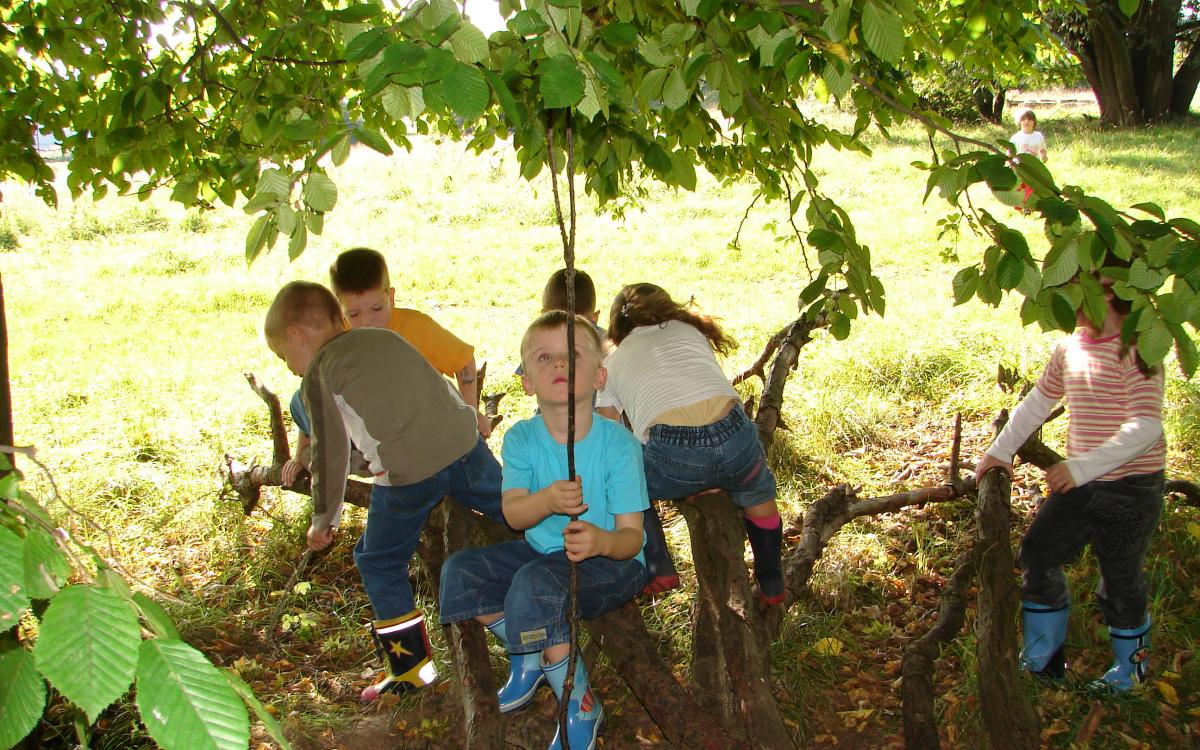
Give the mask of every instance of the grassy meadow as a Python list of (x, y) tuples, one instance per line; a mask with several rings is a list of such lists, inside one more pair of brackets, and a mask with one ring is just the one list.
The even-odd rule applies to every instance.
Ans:
[[(249, 219), (239, 208), (189, 212), (161, 197), (70, 201), (64, 186), (58, 210), (47, 209), (25, 186), (5, 183), (0, 211), (0, 261), (8, 323), (16, 441), (36, 448), (49, 476), (24, 464), (30, 489), (52, 505), (65, 527), (119, 562), (136, 581), (175, 597), (168, 606), (193, 642), (220, 662), (236, 665), (304, 747), (367, 747), (363, 716), (390, 747), (452, 747), (457, 715), (437, 712), (427, 695), (363, 709), (355, 698), (374, 663), (361, 626), (371, 617), (350, 558), (357, 511), (331, 553), (294, 591), (281, 592), (302, 549), (308, 499), (272, 489), (249, 518), (221, 481), (224, 456), (269, 463), (267, 410), (242, 377), (250, 371), (285, 399), (299, 383), (262, 343), (261, 319), (278, 286), (297, 277), (322, 281), (335, 254), (361, 244), (381, 250), (389, 261), (398, 304), (425, 311), (476, 348), (476, 359), (490, 365), (486, 391), (507, 391), (500, 410), (508, 416), (490, 443), (498, 453), (505, 425), (532, 412), (514, 376), (519, 336), (538, 310), (542, 283), (562, 261), (548, 177), (527, 183), (504, 150), (476, 157), (457, 144), (418, 140), (412, 152), (383, 157), (360, 146), (333, 175), (340, 190), (338, 205), (300, 259), (289, 263), (283, 243), (248, 267), (243, 252)], [(994, 309), (975, 301), (955, 308), (949, 284), (958, 268), (979, 258), (984, 242), (968, 234), (940, 237), (938, 222), (950, 209), (934, 197), (923, 205), (925, 174), (909, 165), (928, 158), (925, 134), (914, 127), (872, 140), (872, 157), (823, 149), (816, 158), (823, 189), (848, 209), (887, 289), (887, 316), (859, 320), (845, 342), (823, 334), (805, 348), (786, 390), (785, 421), (772, 455), (787, 523), (834, 483), (850, 482), (866, 496), (941, 484), (955, 412), (963, 414), (965, 456), (982, 452), (996, 410), (1014, 402), (994, 384), (1000, 362), (1034, 379), (1058, 336), (1021, 326), (1014, 299)], [(853, 523), (832, 540), (813, 580), (815, 600), (794, 606), (773, 649), (780, 703), (802, 747), (888, 747), (900, 742), (899, 664), (904, 645), (930, 626), (950, 561), (973, 532), (970, 501)], [(622, 284), (649, 280), (720, 318), (742, 345), (724, 364), (730, 375), (753, 363), (769, 336), (796, 317), (796, 295), (810, 280), (781, 205), (759, 202), (750, 210), (736, 246), (731, 243), (754, 192), (749, 182), (725, 185), (703, 176), (694, 194), (646, 183), (647, 194), (615, 214), (584, 197), (578, 227), (577, 264), (595, 279), (603, 311)], [(1200, 660), (1192, 658), (1200, 635), (1200, 517), (1170, 500), (1150, 563), (1156, 645), (1154, 683), (1121, 700), (1106, 700), (1089, 748), (1182, 746), (1200, 736)], [(1105, 131), (1086, 119), (1042, 117), (1051, 168), (1060, 184), (1077, 184), (1119, 207), (1155, 200), (1171, 215), (1200, 219), (1200, 130), (1192, 124), (1127, 132)], [(948, 747), (979, 747), (982, 740), (974, 694), (973, 641), (964, 636), (943, 652), (939, 706)], [(1171, 475), (1200, 479), (1200, 384), (1183, 381), (1172, 361), (1167, 398)], [(1095, 565), (1085, 561), (1070, 573), (1077, 602), (1070, 638), (1076, 683), (1106, 667), (1107, 641), (1089, 597)], [(1043, 716), (1047, 746), (1068, 747), (1093, 705), (1077, 691), (1030, 685)], [(684, 675), (690, 593), (686, 587), (646, 604), (645, 614)], [(603, 746), (633, 747), (656, 732), (616, 680), (599, 676), (604, 700), (622, 707)], [(113, 709), (93, 747), (138, 747), (127, 709)], [(1037, 256), (1046, 250), (1038, 225), (979, 191), (975, 202), (1026, 231)], [(1018, 469), (1016, 515), (1029, 514), (1039, 474)], [(258, 639), (280, 597), (285, 597), (279, 652)], [(687, 534), (683, 519), (671, 516), (667, 528), (687, 579)], [(47, 747), (72, 743), (67, 721), (40, 729)], [(976, 137), (1007, 138), (1009, 126), (973, 129)]]

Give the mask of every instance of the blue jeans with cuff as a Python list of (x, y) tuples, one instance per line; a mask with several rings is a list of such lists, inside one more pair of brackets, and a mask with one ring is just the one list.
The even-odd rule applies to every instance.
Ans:
[[(462, 550), (452, 555), (441, 568), (440, 621), (443, 625), (489, 614), (504, 612), (506, 635), (511, 653), (528, 653), (541, 651), (550, 646), (569, 642), (568, 614), (570, 590), (570, 563), (563, 551), (541, 554), (522, 539), (485, 547)], [(581, 619), (593, 619), (620, 607), (635, 596), (648, 581), (646, 567), (638, 559), (620, 560), (597, 556), (578, 562), (578, 612)]]
[(711, 488), (718, 488), (728, 491), (737, 505), (744, 509), (774, 500), (776, 496), (776, 481), (769, 467), (754, 424), (748, 418), (740, 405), (735, 404), (728, 415), (714, 423), (699, 427), (656, 425), (650, 429), (647, 443), (642, 447), (648, 492), (651, 500), (680, 499)]
[(415, 609), (415, 602), (409, 579), (409, 565), (430, 511), (446, 494), (464, 506), (476, 510), (500, 524), (504, 522), (501, 506), (501, 468), (481, 436), (472, 450), (426, 480), (405, 486), (374, 485), (365, 528), (354, 548), (354, 559), (377, 620), (385, 620), (401, 616)]

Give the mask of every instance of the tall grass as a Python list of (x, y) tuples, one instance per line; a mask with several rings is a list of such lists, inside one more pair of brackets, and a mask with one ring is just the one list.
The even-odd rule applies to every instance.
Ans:
[[(277, 287), (297, 277), (322, 281), (335, 254), (360, 244), (380, 249), (389, 260), (398, 304), (422, 309), (475, 347), (477, 360), (489, 362), (489, 390), (506, 390), (502, 428), (532, 411), (513, 377), (520, 333), (538, 310), (542, 282), (562, 261), (547, 177), (525, 183), (513, 159), (500, 151), (477, 157), (454, 145), (417, 140), (413, 151), (386, 158), (360, 148), (334, 173), (340, 204), (296, 263), (279, 247), (247, 268), (242, 251), (249, 221), (239, 208), (191, 213), (157, 195), (144, 205), (116, 197), (46, 209), (22, 186), (6, 185), (0, 233), (17, 442), (37, 446), (64, 499), (114, 534), (116, 556), (141, 579), (185, 599), (176, 612), (203, 641), (259, 628), (279, 596), (289, 596), (287, 613), (311, 615), (297, 641), (323, 666), (355, 664), (366, 652), (357, 624), (367, 619), (364, 598), (351, 573), (310, 574), (329, 594), (316, 599), (281, 591), (306, 523), (305, 500), (289, 493), (266, 491), (261, 512), (247, 519), (218, 479), (225, 453), (266, 461), (270, 452), (265, 408), (242, 379), (248, 370), (286, 399), (297, 382), (261, 341), (261, 318)], [(1035, 378), (1056, 336), (1021, 327), (1012, 299), (993, 310), (976, 302), (954, 307), (949, 282), (959, 266), (980, 256), (978, 238), (938, 239), (938, 222), (948, 211), (935, 197), (923, 204), (924, 176), (909, 163), (926, 157), (923, 132), (900, 128), (893, 141), (872, 140), (872, 157), (823, 149), (816, 159), (822, 187), (848, 208), (887, 288), (887, 316), (860, 320), (845, 342), (820, 335), (805, 349), (786, 391), (784, 432), (773, 451), (784, 512), (792, 518), (833, 483), (850, 482), (869, 494), (939, 480), (936, 467), (956, 411), (964, 415), (966, 455), (982, 450), (994, 411), (1013, 402), (993, 384), (999, 361)], [(582, 198), (576, 260), (595, 280), (602, 306), (627, 282), (652, 281), (719, 318), (742, 345), (724, 364), (730, 374), (751, 365), (769, 336), (796, 316), (796, 296), (809, 280), (778, 203), (753, 206), (735, 246), (730, 245), (754, 192), (746, 181), (723, 185), (702, 175), (693, 194), (647, 185), (647, 195), (617, 215)], [(781, 670), (797, 700), (784, 710), (796, 725), (823, 723), (800, 684), (828, 680), (844, 663), (832, 655), (813, 661), (801, 645), (811, 627), (860, 648), (895, 640), (882, 631), (857, 634), (831, 610), (886, 604), (881, 592), (904, 587), (914, 574), (892, 569), (891, 555), (918, 555), (922, 575), (937, 568), (954, 533), (939, 516), (918, 524), (918, 549), (908, 549), (905, 529), (866, 522), (835, 538), (814, 580), (823, 602), (787, 624), (776, 661), (804, 663)], [(1114, 133), (1073, 121), (1041, 123), (1050, 143), (1050, 164), (1060, 182), (1078, 184), (1119, 206), (1146, 200), (1159, 202), (1172, 216), (1200, 217), (1200, 188), (1188, 170), (1200, 160), (1200, 135), (1194, 127)], [(1170, 365), (1168, 430), (1172, 471), (1195, 476), (1200, 445), (1200, 392)], [(687, 593), (674, 591), (646, 614), (683, 659)], [(334, 720), (338, 709), (280, 689), (279, 708), (306, 712), (310, 726)], [(1200, 632), (1176, 585), (1155, 604), (1162, 617), (1181, 619), (1194, 639)], [(1028, 232), (1036, 255), (1045, 251), (1036, 224), (977, 192), (974, 200)], [(88, 526), (64, 513), (63, 522), (85, 538), (98, 538)], [(1184, 517), (1168, 530), (1177, 545), (1188, 544)], [(1005, 139), (1009, 128), (980, 127), (974, 136)], [(916, 459), (926, 468), (895, 481), (890, 477)], [(32, 484), (41, 496), (52, 495), (47, 479), (33, 472)], [(670, 524), (671, 539), (681, 543), (687, 534), (680, 520)], [(1091, 571), (1077, 571), (1077, 591)]]

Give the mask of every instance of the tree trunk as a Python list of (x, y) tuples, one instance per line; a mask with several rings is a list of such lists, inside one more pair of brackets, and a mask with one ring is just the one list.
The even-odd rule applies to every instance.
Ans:
[(1095, 54), (1095, 62), (1100, 75), (1103, 89), (1097, 92), (1098, 101), (1103, 94), (1109, 103), (1103, 110), (1103, 119), (1125, 125), (1141, 124), (1142, 107), (1134, 75), (1133, 63), (1128, 45), (1124, 25), (1118, 28), (1116, 15), (1122, 12), (1108, 3), (1093, 3), (1088, 4), (1088, 25)]
[(941, 600), (938, 619), (930, 630), (906, 649), (902, 664), (902, 695), (905, 747), (911, 750), (926, 750), (940, 747), (940, 738), (936, 719), (934, 682), (935, 662), (941, 646), (955, 638), (963, 626), (970, 584), (976, 574), (976, 549), (973, 547), (960, 554)]
[(745, 541), (742, 519), (729, 495), (723, 492), (696, 497), (678, 505), (688, 525), (698, 585), (697, 599), (693, 611), (693, 676), (702, 693), (714, 693), (723, 723), (728, 727), (744, 727), (746, 739), (752, 747), (768, 750), (792, 750), (795, 745), (782, 719), (771, 687), (769, 653), (770, 631), (758, 607), (749, 583), (745, 560)]
[(1190, 109), (1192, 101), (1200, 84), (1200, 40), (1196, 40), (1192, 46), (1180, 67), (1173, 80), (1170, 109), (1171, 115), (1182, 116), (1187, 115)]
[(1040, 745), (1039, 718), (1018, 684), (1016, 619), (1019, 602), (1010, 537), (1011, 515), (1010, 508), (1011, 480), (1004, 472), (992, 470), (980, 482), (977, 517), (977, 543), (980, 581), (976, 628), (979, 696), (983, 722), (991, 747), (997, 750), (1036, 750)]
[[(497, 688), (488, 654), (487, 636), (482, 625), (472, 619), (450, 625), (443, 628), (453, 663), (464, 712), (465, 746), (466, 750), (489, 750), (502, 746), (505, 726), (500, 713), (496, 693)], [(425, 542), (427, 556), (423, 557), (432, 577), (435, 571), (439, 581), (442, 564), (449, 553), (468, 546), (467, 530), (471, 525), (480, 526), (470, 513), (454, 502), (444, 502), (429, 515), (441, 517), (441, 534), (425, 533)]]

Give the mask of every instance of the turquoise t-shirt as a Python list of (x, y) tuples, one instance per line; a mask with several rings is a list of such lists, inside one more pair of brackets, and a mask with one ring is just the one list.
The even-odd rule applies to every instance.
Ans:
[[(615, 514), (643, 512), (649, 505), (640, 444), (624, 426), (593, 413), (593, 424), (587, 435), (575, 444), (575, 468), (582, 481), (584, 501), (588, 508), (581, 518), (608, 532), (615, 529)], [(541, 414), (514, 424), (506, 433), (502, 448), (503, 470), (503, 490), (526, 489), (532, 494), (558, 480), (567, 478), (566, 446), (556, 442), (550, 434)], [(553, 514), (525, 532), (525, 539), (538, 553), (545, 554), (563, 550), (563, 530), (569, 521), (569, 516)], [(640, 550), (635, 558), (644, 563), (644, 555)]]

